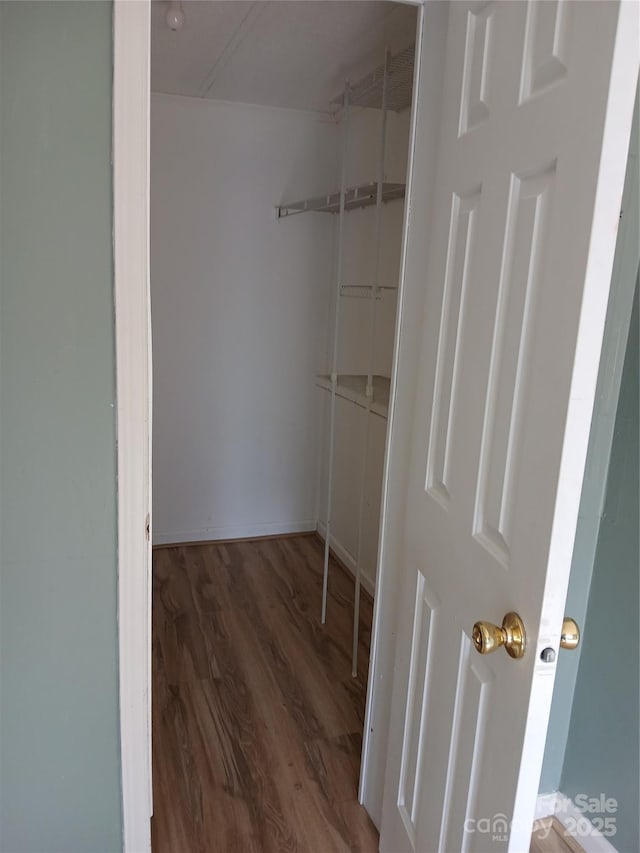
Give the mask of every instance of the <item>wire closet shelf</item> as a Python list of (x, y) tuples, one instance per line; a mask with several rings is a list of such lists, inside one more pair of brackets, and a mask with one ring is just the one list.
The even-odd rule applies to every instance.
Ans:
[[(386, 61), (355, 83), (349, 85), (348, 107), (359, 107), (398, 112), (410, 107), (412, 101), (415, 49), (415, 45), (411, 45), (394, 55), (388, 55)], [(342, 190), (327, 195), (283, 204), (276, 207), (277, 217), (281, 218), (307, 212), (340, 214)], [(375, 205), (378, 201), (378, 181), (344, 189), (344, 212)], [(405, 198), (405, 184), (382, 182), (381, 203)], [(345, 92), (331, 100), (331, 104), (345, 108)]]
[[(284, 204), (276, 208), (278, 219), (301, 213), (312, 212), (339, 214), (341, 205), (341, 190), (320, 197)], [(378, 192), (378, 182), (373, 182), (346, 189), (344, 193), (344, 210), (349, 211), (376, 205)], [(382, 202), (405, 198), (405, 184), (382, 182)]]
[[(389, 110), (398, 112), (411, 107), (413, 88), (415, 45), (411, 45), (398, 53), (389, 56), (387, 62), (379, 65), (371, 72), (352, 85), (350, 91), (350, 105), (356, 107), (364, 107)], [(343, 94), (331, 100), (333, 105), (343, 105)]]
[[(386, 51), (385, 62), (354, 84), (347, 83), (343, 93), (331, 102), (341, 106), (342, 142), (341, 190), (326, 195), (278, 205), (276, 209), (277, 219), (308, 212), (338, 214), (338, 229), (333, 349), (330, 372), (317, 375), (316, 384), (330, 393), (330, 402), (326, 516), (321, 618), (322, 625), (326, 623), (327, 595), (332, 521), (335, 438), (336, 397), (341, 397), (365, 409), (367, 415), (374, 414), (387, 419), (389, 405), (390, 379), (373, 373), (376, 318), (376, 305), (383, 291), (397, 291), (397, 287), (380, 283), (380, 260), (379, 253), (382, 230), (382, 204), (405, 198), (405, 184), (385, 182), (385, 161), (387, 114), (389, 110), (396, 112), (409, 108), (412, 102), (415, 46), (411, 45), (394, 56)], [(347, 145), (350, 110), (353, 106), (380, 110), (380, 127), (378, 177), (376, 181), (348, 188), (346, 182)], [(357, 295), (368, 299), (372, 307), (369, 323), (368, 374), (338, 374), (338, 345), (340, 325), (340, 297)], [(342, 280), (344, 241), (344, 217), (349, 211), (375, 206), (375, 230), (374, 251), (376, 255), (375, 273), (370, 284), (347, 283)], [(370, 443), (370, 418), (366, 417), (359, 492), (353, 624), (352, 675), (356, 677), (358, 668), (359, 614), (363, 545), (363, 532), (368, 450)]]

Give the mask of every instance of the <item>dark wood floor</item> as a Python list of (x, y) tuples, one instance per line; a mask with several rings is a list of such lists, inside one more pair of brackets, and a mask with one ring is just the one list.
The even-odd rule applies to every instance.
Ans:
[(370, 600), (363, 594), (358, 679), (351, 678), (351, 624), (354, 587), (352, 579), (336, 564), (332, 562), (327, 627), (319, 625), (323, 543), (314, 535), (155, 550), (154, 555), (153, 601), (153, 755), (154, 811), (152, 835), (154, 853), (246, 853), (262, 851), (377, 851), (378, 835), (357, 797), (372, 608)]

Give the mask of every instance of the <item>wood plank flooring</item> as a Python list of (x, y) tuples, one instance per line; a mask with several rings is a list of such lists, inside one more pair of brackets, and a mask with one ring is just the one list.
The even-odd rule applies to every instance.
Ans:
[(153, 599), (153, 755), (154, 811), (152, 835), (153, 853), (246, 853), (268, 851), (308, 851), (314, 853), (378, 850), (378, 833), (357, 798), (372, 610), (371, 600), (362, 595), (358, 678), (351, 678), (351, 624), (354, 588), (351, 577), (332, 561), (327, 626), (320, 625), (323, 544), (314, 534), (294, 537), (160, 549), (154, 552)]

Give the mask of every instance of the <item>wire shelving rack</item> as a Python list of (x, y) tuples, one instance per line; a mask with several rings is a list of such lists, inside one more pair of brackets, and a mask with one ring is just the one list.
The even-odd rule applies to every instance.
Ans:
[[(402, 111), (411, 105), (412, 97), (415, 48), (411, 46), (393, 56), (387, 50), (384, 63), (354, 84), (347, 83), (343, 93), (331, 102), (341, 107), (342, 138), (341, 183), (339, 191), (308, 199), (281, 204), (275, 208), (278, 219), (309, 212), (334, 214), (338, 216), (338, 227), (333, 348), (330, 373), (317, 375), (316, 384), (330, 393), (330, 419), (327, 466), (327, 499), (321, 617), (322, 625), (326, 622), (333, 494), (336, 397), (343, 398), (365, 409), (367, 414), (360, 472), (357, 541), (355, 564), (355, 593), (353, 623), (352, 676), (357, 676), (357, 667), (363, 539), (362, 533), (366, 499), (367, 465), (370, 443), (370, 413), (387, 419), (390, 393), (390, 378), (373, 374), (376, 316), (376, 305), (383, 291), (394, 291), (398, 288), (380, 283), (380, 248), (382, 233), (382, 204), (405, 198), (405, 184), (385, 182), (385, 161), (388, 111)], [(378, 176), (376, 181), (352, 187), (347, 186), (347, 158), (350, 111), (354, 107), (380, 109), (380, 126)], [(352, 210), (375, 206), (375, 272), (372, 283), (352, 284), (343, 282), (345, 214)], [(371, 301), (368, 349), (368, 371), (366, 375), (338, 374), (338, 366), (341, 298), (351, 296)]]

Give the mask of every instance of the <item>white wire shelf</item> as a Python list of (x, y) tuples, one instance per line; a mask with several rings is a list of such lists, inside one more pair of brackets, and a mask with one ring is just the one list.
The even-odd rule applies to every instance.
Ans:
[[(395, 55), (389, 57), (387, 68), (387, 87), (385, 103), (387, 109), (398, 112), (409, 107), (412, 102), (414, 67), (415, 46), (411, 45)], [(382, 109), (383, 105), (383, 88), (385, 65), (381, 64), (350, 87), (349, 99), (352, 106)], [(344, 96), (342, 94), (332, 99), (332, 104), (342, 105)]]
[[(373, 285), (359, 284), (342, 284), (340, 287), (340, 295), (343, 297), (367, 299), (371, 299), (371, 293), (373, 289)], [(376, 299), (382, 299), (384, 293), (393, 292), (397, 294), (398, 286), (378, 285)]]
[[(276, 207), (277, 217), (282, 218), (293, 215), (307, 212), (334, 213), (340, 213), (340, 192), (334, 192), (324, 196), (285, 204)], [(345, 192), (345, 211), (368, 207), (376, 204), (377, 200), (378, 182), (373, 182), (349, 188)], [(387, 202), (405, 198), (405, 184), (384, 182), (382, 186), (382, 202)]]
[[(373, 375), (373, 399), (369, 401), (366, 395), (367, 375), (359, 375), (339, 374), (336, 386), (336, 395), (364, 408), (369, 405), (372, 412), (387, 419), (390, 393), (390, 378), (383, 376)], [(332, 385), (330, 375), (321, 374), (316, 377), (316, 384), (324, 390), (331, 391)]]

